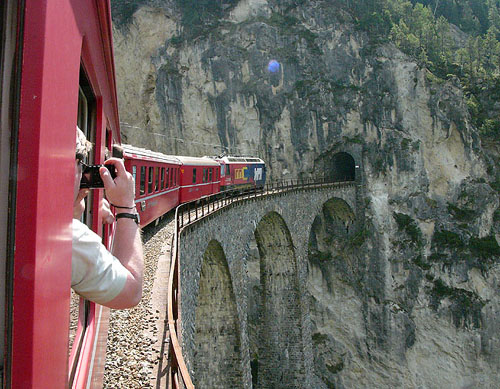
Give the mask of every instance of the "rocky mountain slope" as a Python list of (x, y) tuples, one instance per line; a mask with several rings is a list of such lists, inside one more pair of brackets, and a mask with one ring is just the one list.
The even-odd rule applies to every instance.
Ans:
[[(197, 155), (231, 154), (256, 155), (267, 161), (270, 179), (312, 176), (338, 153), (354, 145), (362, 150), (362, 160), (356, 160), (363, 181), (364, 227), (354, 235), (343, 235), (340, 226), (352, 215), (328, 205), (312, 227), (309, 277), (316, 374), (323, 387), (409, 387), (436, 388), (497, 387), (500, 376), (500, 300), (499, 296), (500, 268), (500, 220), (498, 189), (498, 142), (490, 141), (485, 149), (472, 123), (458, 80), (441, 81), (390, 44), (376, 44), (368, 34), (357, 29), (349, 15), (335, 1), (308, 1), (246, 0), (221, 2), (222, 17), (214, 23), (197, 27), (195, 35), (181, 22), (183, 15), (176, 2), (155, 0), (126, 1), (127, 8), (114, 7), (116, 71), (124, 142), (166, 153)], [(280, 71), (271, 74), (266, 67), (272, 58), (280, 62)]]

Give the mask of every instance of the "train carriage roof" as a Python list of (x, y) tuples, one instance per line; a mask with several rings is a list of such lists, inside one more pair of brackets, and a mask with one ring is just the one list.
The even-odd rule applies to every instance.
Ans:
[(211, 158), (222, 162), (227, 164), (228, 163), (260, 163), (265, 164), (265, 163), (262, 159), (255, 157), (232, 156), (231, 156), (225, 156), (221, 158), (217, 157), (211, 157)]
[(200, 157), (180, 156), (176, 156), (176, 157), (183, 165), (194, 166), (220, 166), (219, 162), (216, 161), (208, 157)]
[(168, 155), (158, 152), (156, 152), (142, 148), (125, 144), (121, 144), (124, 152), (124, 157), (134, 158), (173, 164), (181, 165), (181, 161), (179, 160), (177, 156)]

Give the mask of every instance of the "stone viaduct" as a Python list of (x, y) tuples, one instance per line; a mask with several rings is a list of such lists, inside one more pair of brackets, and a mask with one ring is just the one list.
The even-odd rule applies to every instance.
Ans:
[(183, 229), (180, 236), (179, 251), (181, 271), (180, 277), (182, 340), (183, 354), (196, 388), (322, 388), (322, 384), (315, 382), (309, 311), (307, 295), (308, 264), (311, 246), (311, 231), (316, 218), (325, 211), (325, 206), (348, 210), (354, 217), (343, 220), (340, 227), (353, 234), (358, 228), (361, 204), (361, 181), (352, 157), (351, 180), (348, 184), (335, 184), (313, 189), (304, 188), (240, 201), (222, 209)]

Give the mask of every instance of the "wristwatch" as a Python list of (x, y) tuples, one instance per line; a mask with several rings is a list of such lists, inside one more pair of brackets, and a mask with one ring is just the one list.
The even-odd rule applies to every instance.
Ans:
[(140, 223), (140, 217), (138, 213), (118, 213), (117, 215), (116, 213), (115, 219), (117, 220), (121, 218), (128, 218), (133, 219), (136, 223), (138, 226)]

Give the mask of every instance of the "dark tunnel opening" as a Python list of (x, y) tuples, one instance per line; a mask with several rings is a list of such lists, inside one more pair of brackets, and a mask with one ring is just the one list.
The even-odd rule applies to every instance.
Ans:
[(330, 167), (330, 177), (335, 181), (355, 181), (355, 162), (353, 157), (349, 153), (341, 152), (334, 155), (331, 160)]

